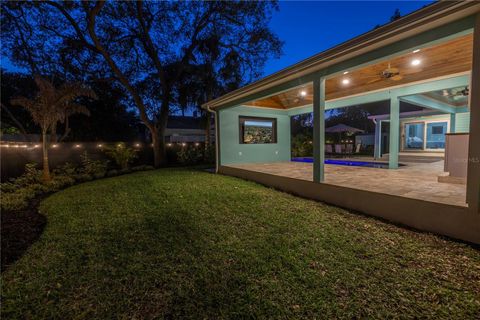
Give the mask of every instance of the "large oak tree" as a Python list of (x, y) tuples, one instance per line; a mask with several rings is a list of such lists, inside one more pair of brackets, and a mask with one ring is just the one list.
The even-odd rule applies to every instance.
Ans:
[[(192, 68), (211, 64), (212, 52), (205, 50), (205, 43), (215, 39), (215, 64), (210, 73), (216, 78), (220, 71), (228, 73), (225, 67), (235, 61), (235, 74), (240, 74), (241, 82), (245, 83), (258, 78), (267, 58), (272, 55), (280, 55), (281, 43), (268, 27), (271, 11), (277, 7), (274, 2), (237, 1), (157, 2), (107, 2), (103, 1), (89, 2), (70, 2), (44, 1), (39, 3), (9, 6), (8, 10), (14, 14), (21, 12), (24, 28), (34, 40), (34, 46), (28, 50), (19, 50), (25, 44), (14, 31), (10, 33), (16, 41), (10, 41), (11, 60), (20, 64), (28, 64), (37, 57), (45, 56), (44, 48), (49, 48), (48, 59), (63, 64), (62, 70), (68, 70), (72, 75), (111, 79), (121, 84), (135, 107), (141, 120), (150, 131), (154, 148), (154, 166), (160, 166), (165, 160), (164, 134), (169, 114), (174, 106), (178, 106), (188, 93), (179, 94), (178, 89)], [(38, 42), (46, 42), (43, 46)]]

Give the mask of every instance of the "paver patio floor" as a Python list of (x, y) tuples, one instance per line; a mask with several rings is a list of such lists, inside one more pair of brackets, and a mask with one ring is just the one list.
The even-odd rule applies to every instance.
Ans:
[[(443, 160), (430, 163), (403, 162), (404, 166), (397, 169), (386, 169), (325, 164), (325, 183), (371, 191), (436, 202), (461, 206), (466, 206), (466, 186), (462, 184), (441, 183), (437, 180), (439, 175), (443, 173)], [(313, 163), (295, 162), (277, 162), (273, 163), (232, 164), (227, 166), (253, 171), (299, 179), (312, 181), (313, 171)]]

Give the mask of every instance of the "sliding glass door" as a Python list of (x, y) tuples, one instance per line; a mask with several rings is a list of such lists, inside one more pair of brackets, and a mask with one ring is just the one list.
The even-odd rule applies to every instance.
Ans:
[(445, 149), (445, 133), (447, 132), (447, 128), (448, 122), (432, 122), (427, 124), (426, 131), (426, 149), (433, 149), (431, 150), (440, 149)]
[(424, 150), (424, 144), (425, 124), (422, 122), (417, 122), (415, 123), (405, 123), (405, 131), (404, 149), (409, 150)]
[(420, 150), (433, 151), (445, 149), (445, 135), (448, 130), (448, 121), (426, 121), (424, 122), (414, 122), (404, 123), (403, 130), (403, 150)]

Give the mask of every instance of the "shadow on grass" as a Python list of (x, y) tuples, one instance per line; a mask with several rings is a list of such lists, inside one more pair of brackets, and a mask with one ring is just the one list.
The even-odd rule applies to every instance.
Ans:
[(1, 272), (3, 273), (8, 267), (10, 265), (19, 259), (32, 244), (39, 238), (43, 231), (47, 221), (46, 217), (38, 212), (38, 205), (45, 197), (44, 195), (33, 200), (27, 208), (18, 212), (2, 210), (1, 215)]

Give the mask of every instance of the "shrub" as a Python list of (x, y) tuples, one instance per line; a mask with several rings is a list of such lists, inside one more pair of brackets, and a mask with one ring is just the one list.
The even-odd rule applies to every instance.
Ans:
[(18, 190), (15, 192), (24, 192), (32, 195), (31, 199), (32, 198), (37, 195), (39, 195), (49, 191), (49, 189), (48, 185), (41, 184), (39, 183), (35, 183)]
[(154, 168), (153, 166), (147, 165), (140, 165), (138, 166), (132, 167), (131, 170), (132, 172), (141, 171), (153, 170)]
[(313, 154), (313, 148), (312, 137), (305, 135), (302, 134), (298, 134), (292, 138), (292, 156), (295, 157), (299, 157), (312, 156)]
[(19, 188), (13, 192), (9, 193), (3, 193), (1, 200), (1, 210), (20, 210), (25, 208), (28, 206), (28, 202), (36, 196), (45, 193), (45, 186), (41, 184), (32, 184), (32, 185), (20, 188)]
[(100, 178), (104, 177), (107, 171), (108, 165), (108, 161), (97, 160), (93, 160), (89, 158), (88, 153), (85, 151), (81, 156), (81, 160), (82, 166), (80, 170), (80, 171), (83, 175), (87, 175), (91, 176), (95, 178)]
[(215, 155), (216, 149), (214, 144), (213, 144), (205, 147), (204, 153), (204, 157), (203, 162), (207, 164), (214, 164), (216, 160), (216, 153)]
[(114, 170), (111, 170), (107, 171), (106, 176), (109, 177), (117, 176), (119, 174), (118, 170), (112, 169)]
[(27, 163), (25, 166), (25, 172), (20, 176), (12, 180), (12, 184), (13, 183), (18, 187), (22, 187), (37, 183), (41, 183), (42, 181), (42, 171), (37, 169), (37, 164), (35, 163)]
[[(137, 166), (131, 169), (127, 166), (119, 170), (107, 170), (108, 161), (95, 160), (91, 160), (85, 152), (82, 156), (82, 166), (78, 167), (71, 163), (67, 163), (55, 169), (53, 177), (51, 181), (44, 183), (41, 178), (42, 172), (43, 171), (36, 169), (36, 164), (32, 163), (27, 164), (23, 175), (15, 179), (0, 184), (1, 196), (1, 210), (21, 210), (27, 207), (30, 200), (37, 196), (47, 193), (58, 191), (79, 182), (83, 182), (106, 176), (110, 177), (135, 171), (149, 170), (154, 169), (152, 166), (146, 165)], [(119, 153), (124, 153), (122, 160), (123, 164), (128, 163), (134, 158), (124, 155), (127, 153), (133, 154), (129, 151), (125, 152), (122, 149)]]
[(64, 176), (60, 176), (56, 175), (50, 182), (44, 184), (40, 183), (33, 183), (29, 185), (16, 189), (10, 192), (2, 192), (1, 207), (2, 210), (21, 210), (27, 207), (29, 201), (37, 196), (47, 193), (57, 191), (62, 189), (75, 183), (75, 179), (72, 177)]
[(20, 210), (26, 208), (28, 204), (28, 200), (23, 193), (19, 192), (16, 192), (12, 193), (6, 193), (2, 194), (1, 205), (1, 209), (4, 210)]
[(178, 163), (178, 154), (181, 149), (181, 147), (175, 144), (170, 144), (166, 149), (166, 159), (168, 163)]
[(78, 171), (78, 167), (74, 164), (67, 162), (63, 165), (58, 167), (53, 171), (55, 175), (71, 176), (71, 177), (76, 175)]
[(125, 174), (130, 173), (133, 171), (129, 168), (125, 168), (120, 170), (119, 169), (119, 174)]
[(186, 165), (195, 164), (201, 162), (203, 159), (203, 150), (202, 148), (188, 147), (183, 147), (178, 153), (178, 159), (180, 163)]
[(57, 175), (53, 177), (53, 179), (45, 186), (48, 188), (46, 192), (51, 192), (60, 190), (64, 188), (72, 185), (76, 182), (74, 178), (70, 176)]
[(94, 178), (93, 176), (88, 174), (82, 173), (75, 175), (75, 180), (79, 182), (84, 182), (93, 180)]
[(5, 182), (0, 184), (0, 190), (2, 194), (7, 193), (13, 192), (18, 189), (18, 185), (17, 187), (14, 182)]
[(123, 170), (128, 168), (130, 163), (137, 157), (136, 150), (126, 147), (124, 143), (120, 143), (113, 147), (108, 147), (105, 149), (105, 153), (114, 160), (114, 161), (118, 166), (119, 168)]
[(41, 186), (42, 181), (41, 179), (42, 171), (37, 169), (35, 163), (28, 163), (25, 167), (25, 172), (20, 176), (16, 178), (10, 179), (10, 182), (5, 182), (0, 184), (0, 188), (2, 195), (6, 193), (12, 193), (17, 191), (22, 188), (33, 185)]

